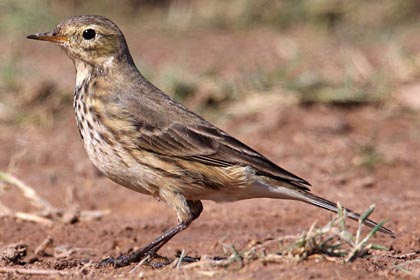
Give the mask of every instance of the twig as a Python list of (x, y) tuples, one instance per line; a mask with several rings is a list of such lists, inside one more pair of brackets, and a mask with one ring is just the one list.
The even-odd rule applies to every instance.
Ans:
[[(53, 225), (54, 220), (58, 220), (71, 223), (80, 219), (86, 221), (97, 219), (109, 214), (110, 210), (81, 211), (80, 213), (75, 209), (71, 209), (72, 211), (67, 211), (62, 214), (64, 212), (55, 208), (48, 202), (39, 196), (35, 190), (17, 178), (9, 174), (0, 171), (0, 180), (15, 186), (22, 191), (25, 197), (29, 199), (33, 205), (41, 209), (41, 214), (18, 212), (14, 213), (11, 209), (0, 203), (0, 216), (13, 215), (18, 218), (29, 221), (40, 223), (49, 226)], [(68, 200), (69, 203), (74, 200), (74, 193), (69, 191)]]
[(92, 255), (93, 250), (89, 248), (84, 248), (70, 247), (66, 246), (62, 245), (64, 246), (58, 246), (54, 248), (54, 258), (61, 258), (65, 257), (67, 258), (69, 257), (77, 252), (82, 252), (80, 253), (88, 254)]
[(196, 271), (196, 273), (204, 276), (210, 277), (214, 277), (218, 272), (214, 270), (210, 271), (198, 270), (200, 271)]
[(146, 257), (141, 260), (138, 264), (129, 271), (129, 273), (133, 273), (141, 266), (151, 258), (150, 254), (149, 256), (148, 254)]
[(13, 154), (9, 161), (8, 168), (7, 167), (8, 173), (9, 173), (14, 170), (17, 164), (18, 160), (24, 156), (27, 152), (26, 149), (23, 149), (18, 152)]
[(0, 180), (2, 180), (17, 187), (23, 192), (24, 196), (31, 200), (32, 203), (37, 207), (45, 210), (49, 212), (54, 213), (55, 212), (55, 208), (53, 207), (46, 201), (39, 196), (38, 195), (35, 190), (17, 178), (9, 174), (0, 171)]
[(53, 240), (54, 239), (50, 236), (47, 236), (47, 237), (40, 245), (36, 247), (35, 252), (36, 255), (41, 256), (46, 254), (45, 252), (46, 248), (52, 244)]
[(2, 203), (0, 201), (0, 216), (8, 216), (12, 214), (12, 210), (9, 209), (11, 208), (9, 208)]
[(260, 260), (264, 263), (275, 263), (284, 262), (284, 256), (276, 254), (267, 254), (269, 255), (261, 256)]
[(182, 261), (186, 254), (184, 249), (183, 251), (182, 249), (182, 251), (177, 262), (176, 263), (176, 268), (179, 269), (182, 263)]
[(98, 219), (102, 218), (102, 217), (110, 214), (112, 212), (108, 209), (104, 209), (106, 210), (91, 210), (81, 211), (80, 215), (80, 219), (83, 221), (89, 221)]
[(417, 252), (411, 252), (409, 253), (408, 253), (396, 256), (390, 255), (386, 257), (388, 257), (398, 259), (402, 259), (406, 260), (407, 259), (412, 259), (410, 258), (415, 257), (417, 256)]
[(76, 274), (76, 273), (69, 271), (57, 270), (37, 269), (33, 269), (4, 267), (0, 267), (0, 273), (13, 273), (29, 275), (47, 275), (66, 276)]
[(34, 214), (22, 212), (17, 212), (13, 215), (16, 217), (20, 219), (30, 221), (39, 223), (43, 224), (47, 226), (51, 226), (55, 223), (51, 220)]

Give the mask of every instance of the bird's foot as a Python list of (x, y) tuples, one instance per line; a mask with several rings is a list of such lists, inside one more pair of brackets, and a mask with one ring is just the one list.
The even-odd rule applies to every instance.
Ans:
[(186, 255), (182, 256), (182, 251), (178, 250), (175, 255), (176, 258), (183, 258), (179, 261), (182, 263), (192, 263), (200, 261), (201, 257), (193, 257)]
[(123, 255), (115, 259), (111, 257), (103, 260), (98, 263), (96, 267), (102, 267), (110, 265), (114, 266), (115, 268), (127, 266), (135, 262), (139, 262), (146, 259), (147, 257), (147, 261), (153, 260), (156, 256), (157, 251), (164, 245), (174, 236), (181, 231), (185, 229), (188, 225), (188, 223), (181, 222), (176, 226), (167, 231), (162, 235), (157, 238), (141, 249), (126, 255)]
[(139, 262), (148, 257), (149, 261), (158, 256), (156, 253), (154, 249), (148, 251), (143, 249), (141, 249), (126, 255), (122, 255), (116, 258), (111, 257), (101, 260), (97, 265), (97, 267), (103, 267), (112, 265), (115, 268), (124, 267), (129, 265), (132, 263)]
[[(120, 256), (116, 258), (110, 257), (104, 259), (97, 264), (97, 268), (108, 266), (112, 266), (115, 268), (124, 267), (136, 262), (137, 263), (143, 261), (147, 258), (147, 262), (154, 268), (161, 268), (173, 262), (173, 260), (163, 256), (157, 254), (154, 250), (146, 251), (142, 249), (129, 254)], [(196, 257), (184, 256), (181, 261), (183, 263), (191, 263), (199, 261), (201, 257)], [(155, 262), (150, 262), (157, 258), (161, 259), (161, 261)], [(176, 257), (180, 257), (179, 252)]]

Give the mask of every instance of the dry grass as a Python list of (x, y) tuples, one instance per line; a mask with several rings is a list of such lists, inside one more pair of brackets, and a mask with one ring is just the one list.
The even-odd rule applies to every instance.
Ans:
[[(218, 267), (231, 268), (232, 266), (241, 268), (251, 262), (258, 261), (265, 263), (281, 263), (289, 260), (302, 261), (313, 258), (320, 258), (339, 263), (349, 263), (358, 258), (368, 255), (375, 250), (389, 250), (384, 246), (370, 242), (371, 238), (376, 234), (378, 230), (385, 222), (381, 222), (366, 235), (362, 236), (363, 223), (373, 212), (376, 206), (372, 205), (360, 218), (358, 228), (355, 233), (350, 232), (345, 225), (346, 217), (345, 210), (340, 206), (341, 211), (330, 221), (322, 227), (318, 227), (315, 222), (308, 230), (299, 235), (293, 236), (287, 236), (259, 241), (244, 250), (239, 250), (232, 245), (222, 244), (227, 256), (220, 258), (214, 258), (206, 256), (202, 256), (200, 261), (180, 266), (182, 259), (186, 255), (182, 254), (178, 259), (173, 262), (174, 266), (184, 269), (198, 268), (207, 271)], [(272, 248), (274, 244), (278, 244), (277, 248)]]
[[(318, 227), (315, 221), (308, 230), (296, 236), (285, 236), (275, 239), (271, 238), (254, 242), (247, 249), (239, 250), (232, 245), (222, 244), (225, 253), (224, 257), (213, 257), (203, 256), (198, 260), (187, 256), (184, 251), (179, 253), (179, 257), (170, 263), (166, 262), (163, 266), (171, 263), (174, 268), (190, 269), (195, 268), (206, 269), (243, 267), (251, 262), (258, 261), (265, 263), (276, 263), (290, 260), (301, 261), (312, 258), (319, 258), (340, 263), (348, 263), (359, 257), (364, 257), (374, 250), (388, 250), (384, 246), (369, 242), (385, 222), (381, 222), (362, 238), (363, 222), (374, 212), (375, 206), (373, 205), (361, 215), (356, 233), (351, 233), (346, 226), (346, 211), (338, 204), (340, 210), (338, 214), (324, 226)], [(81, 220), (91, 220), (105, 215), (110, 211), (80, 211), (72, 198), (73, 196), (70, 191), (67, 196), (67, 203), (71, 207), (65, 210), (57, 209), (48, 202), (40, 197), (34, 189), (15, 177), (7, 173), (0, 172), (0, 181), (15, 186), (28, 201), (41, 211), (33, 213), (16, 212), (0, 203), (1, 216), (13, 216), (19, 219), (40, 223), (46, 226), (50, 226), (56, 222), (67, 222), (71, 223)], [(156, 267), (151, 259), (145, 259), (132, 269), (134, 273), (141, 265), (150, 264)], [(42, 252), (52, 241), (48, 238), (38, 246), (37, 251)], [(18, 271), (18, 273), (36, 274), (38, 272), (28, 271)], [(395, 267), (403, 272), (404, 266), (400, 265)], [(1, 191), (5, 191), (5, 185)]]
[(392, 268), (397, 270), (408, 276), (415, 278), (420, 278), (420, 259), (416, 259), (412, 260), (409, 260), (404, 262), (393, 266)]
[(14, 176), (0, 171), (0, 184), (0, 195), (8, 191), (6, 184), (16, 187), (27, 200), (31, 204), (40, 211), (29, 213), (16, 211), (6, 206), (0, 200), (0, 216), (11, 216), (23, 220), (25, 220), (42, 224), (46, 226), (52, 226), (55, 222), (74, 223), (80, 220), (89, 220), (101, 218), (101, 217), (110, 213), (110, 210), (85, 211), (81, 211), (74, 199), (74, 189), (68, 191), (66, 199), (68, 207), (67, 209), (58, 209), (54, 207), (47, 201), (38, 195), (34, 188), (33, 188)]

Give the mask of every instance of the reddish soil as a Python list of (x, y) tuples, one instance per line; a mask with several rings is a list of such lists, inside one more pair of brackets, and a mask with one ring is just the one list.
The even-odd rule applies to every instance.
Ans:
[[(264, 154), (283, 167), (310, 181), (313, 186), (312, 191), (360, 212), (375, 202), (376, 209), (373, 215), (374, 220), (388, 219), (387, 226), (396, 233), (396, 239), (379, 233), (373, 242), (390, 247), (390, 251), (383, 252), (373, 251), (369, 257), (356, 259), (352, 264), (341, 264), (323, 259), (312, 258), (299, 262), (287, 258), (276, 264), (265, 264), (257, 260), (242, 267), (216, 268), (205, 274), (199, 269), (186, 270), (167, 267), (158, 270), (145, 265), (132, 274), (128, 273), (134, 266), (119, 269), (107, 268), (96, 269), (89, 267), (83, 271), (91, 277), (104, 278), (136, 278), (140, 273), (153, 279), (206, 278), (211, 275), (220, 279), (268, 279), (279, 278), (302, 279), (331, 279), (409, 277), (393, 266), (420, 257), (420, 189), (417, 176), (420, 169), (420, 119), (418, 113), (410, 112), (392, 104), (383, 105), (368, 105), (349, 108), (320, 105), (292, 106), (281, 104), (269, 104), (256, 112), (230, 118), (219, 124), (222, 128)], [(19, 242), (27, 246), (26, 256), (15, 262), (1, 261), (0, 269), (11, 268), (53, 269), (76, 273), (82, 269), (81, 261), (90, 260), (97, 261), (108, 256), (116, 256), (142, 246), (176, 223), (175, 214), (162, 203), (119, 186), (97, 172), (84, 152), (69, 103), (49, 126), (0, 124), (0, 170), (7, 170), (12, 159), (14, 163), (11, 173), (33, 187), (39, 195), (59, 209), (67, 209), (76, 206), (81, 210), (108, 210), (112, 213), (97, 220), (72, 223), (55, 222), (51, 227), (7, 216), (0, 218), (0, 248)], [(185, 250), (189, 256), (225, 256), (221, 243), (232, 244), (239, 249), (245, 248), (253, 241), (298, 234), (309, 227), (316, 219), (321, 226), (331, 218), (330, 213), (299, 202), (264, 199), (256, 199), (232, 203), (220, 204), (205, 201), (203, 214), (185, 231), (174, 238), (160, 251), (161, 255), (173, 258), (177, 250)], [(66, 57), (52, 46), (39, 47), (33, 42), (24, 52), (27, 65), (46, 72), (37, 76), (57, 75), (59, 85), (71, 94), (72, 72), (71, 64)], [(157, 68), (170, 52), (165, 47), (160, 55), (158, 46), (166, 44), (165, 39), (155, 38), (147, 43), (135, 42), (136, 46), (144, 49), (143, 58)], [(30, 212), (35, 210), (16, 188), (11, 187), (0, 199), (4, 204), (16, 211)], [(360, 152), (360, 146), (372, 144), (382, 159), (370, 166), (360, 165), (365, 155)], [(37, 256), (34, 251), (49, 235), (53, 243), (45, 249), (45, 254)], [(188, 52), (178, 43), (174, 61), (182, 61), (182, 53)], [(68, 190), (75, 188), (75, 194), (71, 205), (66, 201)], [(46, 60), (49, 55), (58, 57), (56, 61), (36, 65), (40, 59)], [(234, 51), (230, 59), (237, 65), (246, 65), (246, 60), (236, 60)], [(20, 274), (11, 272), (0, 277), (26, 278)], [(72, 249), (73, 254), (58, 256), (59, 249), (64, 251)], [(419, 272), (419, 264), (405, 267)], [(241, 41), (246, 55), (249, 43)], [(208, 57), (217, 57), (219, 49)], [(356, 228), (356, 223), (349, 222), (349, 226)], [(221, 64), (229, 59), (218, 59)], [(265, 34), (255, 42), (263, 41)], [(266, 45), (260, 44), (262, 53)]]

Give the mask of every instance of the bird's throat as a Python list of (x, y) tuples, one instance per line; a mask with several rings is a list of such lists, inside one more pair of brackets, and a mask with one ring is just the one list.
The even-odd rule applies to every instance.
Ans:
[(79, 60), (75, 60), (74, 63), (76, 70), (76, 88), (81, 87), (90, 79), (94, 70), (92, 66), (91, 65)]

